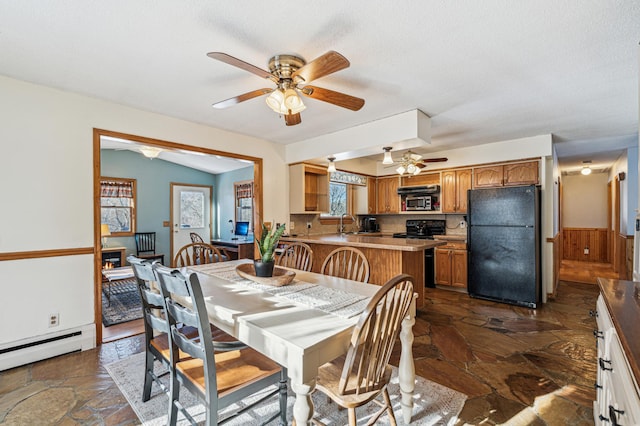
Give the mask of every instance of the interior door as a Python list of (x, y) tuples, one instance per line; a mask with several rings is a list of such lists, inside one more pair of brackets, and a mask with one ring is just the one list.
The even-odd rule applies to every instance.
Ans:
[(210, 242), (211, 238), (211, 225), (212, 221), (211, 202), (212, 187), (201, 185), (177, 184), (171, 183), (171, 221), (172, 226), (171, 239), (171, 259), (174, 259), (178, 250), (185, 245), (191, 243), (190, 233), (194, 232), (200, 235), (205, 242)]

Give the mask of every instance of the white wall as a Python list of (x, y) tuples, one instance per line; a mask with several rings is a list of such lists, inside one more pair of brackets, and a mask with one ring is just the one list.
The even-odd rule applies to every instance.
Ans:
[(608, 173), (593, 173), (587, 176), (579, 174), (577, 175), (568, 175), (563, 177), (562, 223), (565, 228), (607, 228), (607, 193)]
[[(3, 152), (0, 158), (0, 182), (4, 201), (0, 215), (0, 252), (13, 252), (93, 247), (93, 127), (263, 158), (264, 163), (264, 217), (288, 217), (288, 199), (282, 195), (288, 190), (287, 169), (284, 160), (284, 150), (281, 145), (201, 125), (0, 76), (0, 114), (2, 121), (0, 136)], [(19, 323), (19, 327), (0, 327), (0, 344), (94, 322), (93, 278), (93, 255), (81, 255), (43, 259), (0, 262), (0, 275), (2, 279), (3, 300), (8, 301), (0, 311), (2, 324)], [(61, 327), (49, 330), (45, 319), (51, 309), (59, 310)]]

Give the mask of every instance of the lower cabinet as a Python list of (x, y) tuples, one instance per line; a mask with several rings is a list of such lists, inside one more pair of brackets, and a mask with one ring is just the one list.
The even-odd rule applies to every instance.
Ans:
[(467, 250), (466, 243), (459, 241), (454, 242), (448, 242), (445, 246), (440, 246), (435, 249), (435, 283), (439, 285), (444, 285), (463, 288), (467, 288)]
[(604, 301), (602, 295), (598, 299), (595, 313), (598, 329), (593, 332), (596, 337), (597, 353), (598, 358), (597, 363), (596, 400), (594, 404), (594, 421), (596, 425), (640, 425), (640, 395), (631, 372), (617, 333)]

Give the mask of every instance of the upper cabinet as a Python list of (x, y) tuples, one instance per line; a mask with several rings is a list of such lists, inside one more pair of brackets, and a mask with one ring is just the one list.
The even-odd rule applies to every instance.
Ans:
[(526, 185), (539, 183), (539, 163), (537, 160), (499, 165), (477, 167), (473, 169), (473, 187), (476, 188), (506, 186)]
[(290, 184), (290, 209), (292, 214), (321, 213), (328, 212), (329, 202), (329, 177), (326, 168), (307, 164), (296, 164), (290, 166), (289, 170)]
[(377, 195), (377, 214), (392, 213), (399, 213), (400, 198), (397, 193), (400, 181), (398, 176), (394, 176), (390, 177), (380, 177), (376, 179)]
[(442, 213), (466, 213), (467, 209), (467, 190), (471, 189), (472, 181), (472, 169), (461, 169), (459, 170), (448, 170), (442, 172), (441, 199)]

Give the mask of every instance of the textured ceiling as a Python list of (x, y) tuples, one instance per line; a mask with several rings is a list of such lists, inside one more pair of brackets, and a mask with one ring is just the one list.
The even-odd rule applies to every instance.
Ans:
[[(0, 74), (10, 77), (67, 90), (280, 143), (292, 143), (418, 108), (432, 118), (432, 144), (421, 153), (553, 133), (563, 167), (587, 159), (613, 161), (628, 145), (638, 145), (638, 61), (640, 34), (640, 1), (559, 0), (369, 1), (288, 2), (251, 0), (231, 2), (195, 0), (181, 2), (166, 0), (69, 1), (20, 0), (0, 2)], [(351, 67), (313, 82), (313, 84), (366, 99), (366, 104), (358, 113), (311, 99), (305, 99), (307, 106), (299, 126), (286, 127), (281, 117), (269, 110), (261, 97), (224, 110), (212, 109), (211, 104), (252, 90), (271, 86), (269, 81), (206, 56), (207, 52), (222, 51), (266, 70), (268, 59), (275, 54), (297, 54), (309, 61), (330, 50), (338, 51), (351, 61)]]

